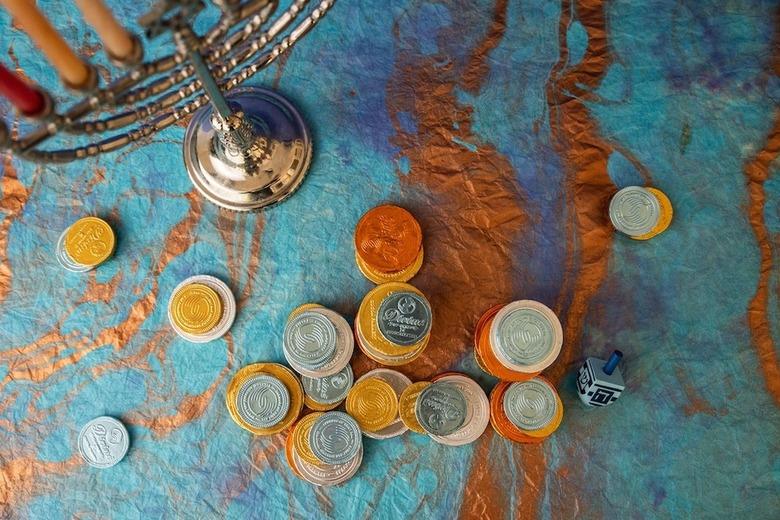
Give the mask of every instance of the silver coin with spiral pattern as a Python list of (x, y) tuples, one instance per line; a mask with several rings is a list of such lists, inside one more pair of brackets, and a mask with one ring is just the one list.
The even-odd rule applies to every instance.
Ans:
[(362, 440), (360, 428), (355, 420), (347, 414), (342, 412), (326, 412), (313, 425), (309, 434), (309, 441), (313, 454), (326, 464), (343, 464), (353, 459), (362, 446)]
[(332, 358), (336, 350), (337, 333), (334, 324), (323, 314), (313, 311), (307, 311), (301, 313), (289, 320), (284, 330), (283, 345), (284, 355), (292, 365), (299, 365), (309, 369), (317, 369), (328, 363)]
[(554, 419), (557, 409), (557, 403), (554, 391), (548, 384), (537, 379), (513, 383), (507, 390), (503, 398), (503, 409), (510, 421), (523, 430), (538, 430), (547, 426)]
[(290, 403), (289, 391), (281, 381), (270, 375), (258, 375), (244, 382), (239, 390), (236, 401), (237, 411), (241, 418), (253, 427), (260, 428), (269, 428), (278, 424), (289, 411)]
[(630, 236), (640, 236), (651, 232), (658, 222), (661, 215), (660, 203), (653, 193), (639, 186), (629, 186), (618, 191), (611, 200), (609, 207), (609, 213), (610, 219), (615, 229)]

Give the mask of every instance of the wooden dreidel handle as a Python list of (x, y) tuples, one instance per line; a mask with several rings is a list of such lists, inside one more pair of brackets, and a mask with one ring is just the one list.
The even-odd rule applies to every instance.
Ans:
[(622, 358), (622, 352), (615, 350), (607, 361), (596, 358), (588, 358), (579, 370), (577, 380), (578, 395), (584, 404), (588, 406), (606, 406), (616, 401), (621, 394), (625, 387), (624, 382), (618, 364)]

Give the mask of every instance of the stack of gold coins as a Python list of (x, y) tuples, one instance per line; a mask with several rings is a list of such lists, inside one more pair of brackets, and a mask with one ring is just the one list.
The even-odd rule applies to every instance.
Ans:
[(350, 325), (342, 316), (332, 310), (315, 303), (307, 303), (296, 308), (289, 315), (283, 335), (283, 352), (289, 365), (300, 374), (309, 378), (318, 379), (338, 374), (348, 366), (354, 349), (354, 339)]
[(523, 381), (531, 379), (553, 363), (559, 355), (563, 340), (562, 328), (559, 320), (553, 311), (541, 303), (531, 300), (519, 300), (506, 305), (495, 306), (487, 311), (478, 322), (474, 338), (475, 344), (474, 354), (478, 365), (489, 374), (507, 381)]
[(280, 432), (293, 425), (302, 411), (304, 396), (303, 389), (300, 382), (292, 370), (282, 365), (273, 363), (259, 363), (246, 366), (237, 372), (228, 385), (226, 397), (226, 405), (233, 420), (241, 427), (257, 435), (271, 435)]
[(408, 430), (399, 414), (399, 399), (406, 389), (412, 384), (408, 377), (394, 370), (384, 368), (380, 368), (368, 372), (359, 378), (348, 394), (345, 406), (346, 410), (357, 422), (364, 435), (376, 439), (388, 439), (402, 434)]
[(364, 297), (355, 320), (355, 334), (359, 348), (370, 358), (382, 364), (394, 366), (406, 364), (417, 358), (423, 351), (429, 342), (432, 323), (432, 310), (429, 302), (419, 290), (409, 284), (394, 282), (378, 285)]
[(673, 216), (673, 210), (670, 199), (662, 192), (655, 188), (648, 188), (637, 186), (630, 186), (620, 190), (612, 197), (609, 207), (609, 215), (614, 228), (636, 240), (647, 240), (658, 235), (667, 229), (671, 223)]
[(303, 417), (288, 434), (285, 449), (286, 458), (292, 472), (298, 477), (316, 486), (336, 486), (346, 481), (356, 474), (362, 462), (363, 450), (361, 432), (355, 420), (344, 412), (315, 412)]
[(369, 210), (359, 221), (355, 230), (356, 264), (365, 277), (377, 284), (392, 282), (406, 282), (416, 275), (423, 262), (422, 232), (419, 224), (412, 214), (402, 208), (392, 205), (382, 205)]
[(172, 327), (179, 336), (191, 342), (198, 343), (204, 343), (222, 337), (232, 326), (236, 313), (236, 304), (234, 296), (226, 284), (215, 277), (204, 275), (197, 275), (189, 278), (180, 283), (173, 291), (168, 305), (168, 318)]
[(58, 241), (56, 255), (58, 260), (63, 267), (74, 272), (84, 272), (93, 269), (110, 258), (116, 247), (116, 238), (113, 230), (107, 222), (94, 216), (82, 218), (63, 231)]
[(556, 431), (561, 423), (563, 415), (563, 406), (559, 396), (552, 384), (543, 377), (538, 376), (530, 380), (512, 383), (501, 381), (492, 391), (490, 397), (490, 422), (496, 432), (503, 437), (518, 443), (539, 443)]

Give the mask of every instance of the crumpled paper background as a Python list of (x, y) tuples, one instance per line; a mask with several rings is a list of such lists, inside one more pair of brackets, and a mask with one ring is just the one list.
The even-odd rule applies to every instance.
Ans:
[[(193, 192), (179, 154), (184, 127), (169, 128), (144, 147), (62, 166), (36, 166), (5, 155), (0, 163), (0, 506), (2, 518), (311, 517), (398, 518), (652, 518), (775, 517), (780, 506), (780, 370), (777, 362), (780, 224), (778, 157), (780, 150), (778, 7), (776, 1), (455, 1), (342, 0), (298, 47), (250, 83), (274, 86), (298, 105), (311, 124), (316, 146), (312, 170), (300, 191), (286, 203), (262, 214), (241, 215), (220, 211)], [(418, 216), (425, 233), (426, 263), (413, 282), (430, 297), (436, 315), (432, 342), (423, 357), (401, 370), (417, 381), (447, 370), (466, 371), (489, 390), (496, 381), (479, 372), (471, 353), (471, 332), (480, 313), (495, 303), (531, 297), (552, 306), (562, 318), (566, 338), (561, 356), (546, 374), (557, 384), (566, 410), (561, 429), (541, 446), (513, 445), (488, 431), (474, 446), (451, 449), (410, 433), (391, 441), (366, 440), (364, 464), (355, 479), (336, 489), (317, 489), (293, 477), (283, 457), (283, 437), (254, 438), (231, 422), (223, 403), (226, 382), (239, 367), (255, 361), (283, 361), (279, 340), (287, 313), (301, 302), (318, 301), (351, 318), (370, 286), (354, 265), (351, 234), (361, 213), (385, 200), (402, 204)], [(179, 340), (167, 324), (165, 306), (175, 284), (199, 272), (226, 279), (240, 303), (232, 333), (206, 346)], [(670, 230), (649, 242), (636, 242), (611, 232), (606, 215), (607, 200), (620, 186), (650, 184), (670, 195), (676, 214)], [(116, 258), (85, 276), (60, 269), (52, 252), (61, 229), (88, 212), (109, 218), (118, 233)], [(586, 410), (576, 397), (573, 373), (586, 356), (604, 357), (614, 348), (622, 349), (628, 391), (607, 409)], [(131, 430), (131, 448), (124, 462), (109, 470), (90, 469), (79, 460), (76, 436), (83, 423), (102, 413), (119, 417)], [(4, 13), (0, 13), (2, 61), (59, 93), (55, 75)], [(104, 78), (112, 74), (97, 42), (66, 1), (42, 0), (38, 2), (76, 48), (99, 64)], [(134, 20), (151, 2), (109, 2), (123, 20)], [(354, 366), (360, 374), (373, 366), (359, 355)], [(151, 55), (170, 44), (154, 42)]]

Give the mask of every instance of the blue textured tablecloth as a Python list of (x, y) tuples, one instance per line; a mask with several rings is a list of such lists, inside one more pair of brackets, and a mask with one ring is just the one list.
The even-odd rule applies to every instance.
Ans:
[[(268, 212), (245, 215), (221, 211), (196, 195), (181, 161), (182, 125), (164, 131), (145, 146), (62, 166), (36, 166), (5, 154), (0, 162), (0, 512), (2, 518), (283, 518), (727, 518), (776, 518), (780, 509), (780, 370), (776, 354), (780, 333), (780, 211), (779, 8), (778, 1), (419, 1), (339, 0), (319, 26), (286, 56), (249, 83), (275, 87), (299, 106), (315, 134), (315, 152), (310, 174), (295, 197)], [(223, 403), (226, 383), (246, 363), (283, 360), (279, 339), (287, 313), (301, 302), (318, 301), (351, 318), (370, 285), (353, 265), (352, 232), (361, 213), (385, 200), (402, 204), (418, 216), (424, 230), (426, 261), (414, 283), (429, 296), (435, 312), (433, 338), (424, 356), (402, 370), (417, 381), (447, 370), (467, 371), (489, 390), (496, 381), (480, 373), (471, 355), (471, 335), (478, 316), (495, 303), (530, 297), (552, 306), (562, 318), (566, 338), (561, 356), (547, 374), (557, 385), (566, 410), (561, 428), (541, 446), (513, 445), (489, 431), (472, 446), (451, 449), (412, 433), (387, 441), (365, 440), (365, 458), (356, 478), (336, 489), (317, 489), (293, 476), (284, 459), (284, 437), (257, 438), (233, 424)], [(190, 274), (210, 273), (228, 282), (238, 298), (239, 314), (229, 336), (209, 344), (196, 346), (179, 339), (167, 324), (166, 305), (173, 287)], [(670, 230), (646, 243), (614, 234), (605, 215), (606, 202), (618, 187), (635, 184), (656, 186), (670, 196), (676, 213)], [(116, 257), (87, 275), (67, 273), (56, 262), (53, 246), (64, 227), (85, 214), (103, 215), (118, 231)], [(614, 347), (623, 350), (627, 392), (609, 409), (585, 409), (576, 396), (573, 373), (586, 356), (605, 357)], [(75, 441), (85, 421), (107, 413), (128, 424), (132, 444), (124, 462), (106, 471), (82, 464)], [(60, 93), (54, 72), (0, 10), (0, 61)], [(70, 1), (40, 0), (41, 7), (77, 50), (99, 64), (103, 79), (117, 76)], [(130, 27), (151, 2), (108, 2)], [(11, 108), (0, 102), (0, 113), (13, 122)], [(358, 372), (371, 365), (359, 357)]]

